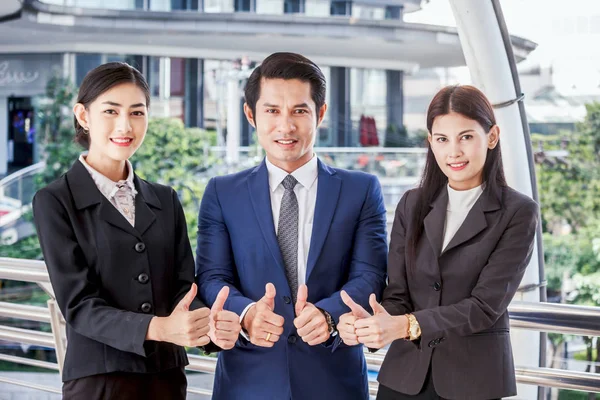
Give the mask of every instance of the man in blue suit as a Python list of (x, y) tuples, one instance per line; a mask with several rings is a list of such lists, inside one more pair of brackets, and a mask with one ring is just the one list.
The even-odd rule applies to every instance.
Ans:
[(259, 166), (234, 174), (210, 179), (200, 207), (197, 255), (197, 277), (200, 296), (208, 305), (213, 303), (224, 284), (230, 286), (230, 294), (224, 308), (240, 315), (243, 332), (234, 348), (219, 355), (212, 399), (307, 399), (368, 399), (367, 371), (362, 346), (349, 347), (342, 343), (336, 330), (339, 317), (349, 311), (339, 296), (342, 289), (366, 309), (371, 292), (380, 297), (385, 284), (387, 248), (386, 239), (386, 214), (380, 186), (376, 177), (363, 173), (333, 168), (322, 163), (313, 152), (315, 138), (326, 111), (325, 78), (316, 64), (301, 55), (290, 53), (275, 53), (265, 59), (249, 78), (245, 91), (244, 111), (266, 153), (266, 158)]

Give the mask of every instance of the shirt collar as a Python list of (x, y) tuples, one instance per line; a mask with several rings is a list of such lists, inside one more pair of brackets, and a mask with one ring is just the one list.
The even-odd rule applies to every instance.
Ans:
[[(310, 161), (294, 171), (290, 174), (306, 189), (310, 189), (315, 182), (318, 176), (318, 160), (316, 155), (313, 155)], [(267, 156), (266, 163), (268, 174), (270, 191), (274, 192), (279, 186), (288, 174), (287, 172), (271, 163)]]
[(110, 179), (99, 172), (93, 168), (86, 162), (85, 158), (86, 154), (81, 154), (79, 160), (84, 166), (86, 168), (101, 191), (104, 194), (108, 197), (113, 197), (109, 195), (113, 192), (113, 189), (119, 185), (125, 184), (131, 191), (134, 195), (138, 194), (135, 188), (133, 167), (130, 161), (126, 160), (127, 167), (128, 171), (128, 175), (126, 179), (115, 182)]

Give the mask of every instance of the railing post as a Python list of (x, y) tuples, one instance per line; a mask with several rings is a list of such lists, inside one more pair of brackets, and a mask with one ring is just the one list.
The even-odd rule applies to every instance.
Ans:
[(60, 310), (57, 305), (55, 300), (51, 299), (47, 301), (47, 303), (51, 319), (51, 328), (55, 343), (55, 348), (59, 370), (62, 376), (62, 372), (66, 351), (66, 346), (67, 342), (66, 337), (66, 324)]
[(18, 182), (18, 199), (20, 203), (20, 207), (19, 208), (22, 213), (23, 207), (23, 188), (22, 177), (19, 177)]

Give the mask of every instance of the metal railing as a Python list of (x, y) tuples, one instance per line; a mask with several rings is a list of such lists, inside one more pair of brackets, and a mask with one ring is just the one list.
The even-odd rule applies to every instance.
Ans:
[[(42, 346), (56, 350), (58, 363), (54, 363), (1, 354), (0, 360), (26, 365), (61, 371), (66, 346), (64, 334), (64, 322), (53, 299), (48, 300), (48, 308), (44, 307), (0, 302), (0, 316), (40, 322), (51, 323), (52, 333), (5, 326), (0, 326), (0, 340), (9, 341), (25, 344)], [(600, 307), (592, 307), (543, 303), (513, 302), (509, 307), (512, 328), (600, 337)], [(518, 383), (548, 387), (600, 393), (600, 374), (546, 368), (517, 366), (515, 370)], [(0, 258), (0, 279), (5, 279), (38, 283), (53, 298), (53, 293), (48, 288), (49, 279), (44, 263), (39, 261)], [(193, 371), (214, 374), (216, 366), (216, 358), (189, 354), (188, 370)], [(60, 389), (0, 376), (0, 382), (23, 386), (52, 393), (60, 393)], [(368, 369), (378, 372), (387, 351), (381, 350), (376, 353), (365, 353)], [(193, 387), (188, 387), (188, 393), (207, 395), (212, 395), (212, 390)], [(376, 395), (378, 386), (377, 381), (369, 381), (369, 388), (371, 395)], [(60, 324), (55, 322), (60, 319)]]
[(45, 163), (41, 162), (20, 170), (0, 180), (0, 242), (3, 244), (12, 244), (18, 241), (22, 235), (27, 235), (34, 231), (32, 227), (28, 229), (19, 226), (22, 216), (28, 212), (31, 208), (31, 203), (36, 190), (36, 175), (45, 169)]

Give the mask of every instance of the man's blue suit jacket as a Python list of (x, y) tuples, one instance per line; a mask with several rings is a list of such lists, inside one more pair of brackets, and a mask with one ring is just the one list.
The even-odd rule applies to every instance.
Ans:
[[(304, 400), (327, 399), (368, 399), (367, 371), (362, 346), (347, 347), (338, 336), (321, 345), (309, 346), (298, 336), (294, 324), (294, 306), (276, 236), (272, 213), (267, 169), (264, 160), (259, 166), (234, 174), (210, 179), (200, 206), (197, 257), (197, 282), (201, 299), (212, 306), (221, 287), (228, 285), (231, 291), (224, 308), (240, 315), (246, 306), (264, 297), (266, 283), (271, 282), (276, 286), (275, 313), (285, 318), (284, 333), (272, 348), (257, 347), (240, 336), (235, 348), (219, 353), (212, 399), (274, 399), (278, 400), (295, 399)], [(350, 311), (341, 300), (339, 292), (343, 288), (355, 300), (368, 310), (368, 297), (373, 292), (380, 298), (385, 284), (387, 255), (386, 213), (379, 183), (376, 177), (365, 173), (328, 167), (319, 160), (317, 195), (312, 235), (307, 264), (308, 301), (331, 314), (337, 323), (341, 315)]]

